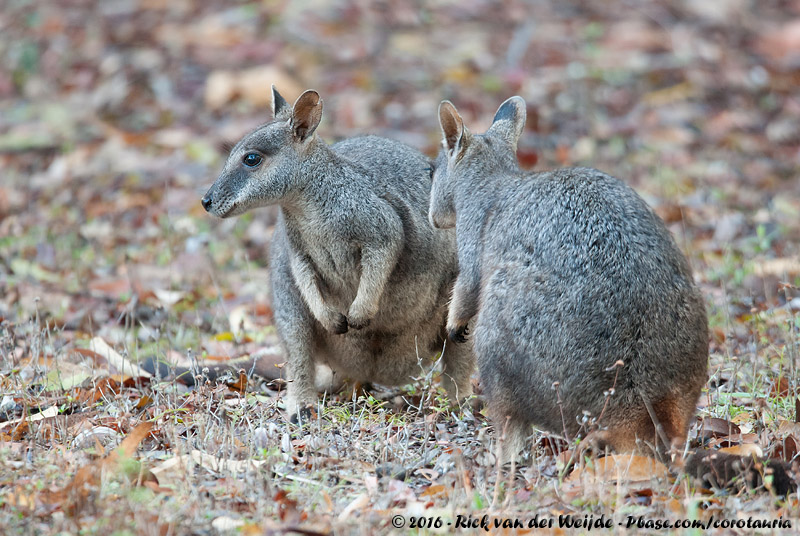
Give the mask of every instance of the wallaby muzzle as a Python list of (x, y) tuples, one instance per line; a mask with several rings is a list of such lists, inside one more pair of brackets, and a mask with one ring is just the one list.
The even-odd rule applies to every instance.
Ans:
[(211, 207), (213, 203), (212, 197), (211, 197), (210, 193), (208, 193), (201, 199), (201, 203), (204, 209), (208, 212), (210, 212)]

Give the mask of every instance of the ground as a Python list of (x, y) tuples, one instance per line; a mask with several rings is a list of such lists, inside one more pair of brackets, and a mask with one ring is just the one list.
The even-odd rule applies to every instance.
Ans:
[(572, 514), (587, 521), (640, 522), (654, 533), (659, 519), (800, 521), (797, 493), (781, 500), (767, 491), (713, 491), (635, 458), (625, 477), (605, 461), (565, 478), (558, 443), (536, 434), (534, 453), (513, 474), (498, 471), (492, 452), (498, 436), (481, 411), (449, 409), (434, 376), (422, 376), (401, 392), (358, 391), (329, 395), (303, 428), (288, 423), (281, 403), (281, 383), (236, 377), (204, 383), (201, 365), (199, 388), (147, 377), (131, 364), (152, 358), (182, 363), (215, 362), (252, 354), (283, 362), (271, 319), (266, 253), (276, 212), (265, 209), (223, 222), (205, 215), (199, 201), (225, 161), (225, 146), (268, 118), (271, 83), (291, 100), (311, 86), (321, 92), (326, 107), (319, 133), (328, 142), (365, 132), (390, 136), (434, 155), (439, 142), (436, 108), (441, 99), (453, 100), (473, 131), (485, 129), (499, 103), (517, 93), (528, 102), (528, 123), (518, 152), (522, 165), (534, 169), (587, 164), (619, 177), (635, 187), (669, 225), (690, 261), (707, 302), (711, 330), (709, 379), (689, 438), (710, 448), (730, 447), (788, 461), (798, 452), (798, 331), (800, 327), (800, 3), (795, 0), (636, 1), (295, 2), (272, 0), (250, 3), (152, 0), (43, 2), (7, 0), (0, 15), (0, 521), (6, 534), (96, 534), (331, 533), (393, 533), (393, 516), (402, 516), (406, 531), (424, 515), (422, 532), (463, 532), (483, 519), (538, 520)]

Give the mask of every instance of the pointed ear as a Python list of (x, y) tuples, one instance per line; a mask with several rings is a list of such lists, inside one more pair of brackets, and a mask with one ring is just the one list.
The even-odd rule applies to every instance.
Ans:
[(321, 120), (322, 116), (323, 102), (318, 93), (314, 90), (307, 90), (296, 100), (293, 106), (291, 118), (291, 126), (294, 134), (301, 142), (311, 137)]
[(486, 135), (491, 135), (505, 140), (509, 143), (516, 149), (518, 141), (522, 133), (526, 119), (526, 105), (525, 100), (518, 96), (514, 96), (506, 100), (498, 109), (494, 117), (493, 122)]
[(443, 135), (444, 144), (449, 154), (464, 146), (469, 134), (465, 126), (461, 117), (453, 104), (449, 101), (445, 100), (440, 103), (439, 110), (439, 120)]
[(284, 118), (288, 119), (290, 111), (291, 111), (287, 102), (277, 90), (273, 84), (272, 86), (272, 112), (273, 118)]

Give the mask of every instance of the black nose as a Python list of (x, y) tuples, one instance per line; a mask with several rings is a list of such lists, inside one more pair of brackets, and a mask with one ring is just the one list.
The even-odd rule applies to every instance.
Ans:
[(208, 212), (212, 204), (212, 197), (208, 194), (202, 198), (201, 203), (203, 207)]

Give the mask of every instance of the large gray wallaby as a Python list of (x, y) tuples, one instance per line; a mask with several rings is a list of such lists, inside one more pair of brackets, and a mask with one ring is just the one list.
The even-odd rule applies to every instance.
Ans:
[[(617, 179), (593, 169), (578, 168), (539, 173), (521, 172), (515, 154), (527, 112), (524, 99), (513, 96), (500, 106), (488, 131), (484, 135), (470, 134), (453, 104), (445, 100), (438, 108), (444, 146), (435, 171), (429, 217), (435, 228), (456, 228), (460, 269), (446, 326), (452, 340), (463, 340), (467, 325), (474, 316), (472, 338), (491, 420), (498, 434), (505, 433), (502, 456), (507, 460), (517, 456), (533, 426), (574, 439), (581, 434), (592, 448), (672, 454), (682, 450), (701, 390), (707, 379), (708, 329), (703, 297), (694, 283), (690, 266), (662, 221), (632, 189)], [(694, 462), (693, 471), (706, 471)]]
[[(315, 363), (327, 364), (339, 379), (394, 385), (403, 384), (420, 375), (419, 362), (428, 363), (443, 348), (448, 299), (458, 270), (454, 231), (432, 229), (427, 220), (432, 162), (423, 154), (401, 143), (374, 136), (351, 138), (329, 146), (314, 133), (322, 117), (322, 100), (317, 92), (309, 89), (291, 107), (273, 87), (273, 120), (243, 137), (231, 151), (220, 175), (201, 202), (208, 212), (223, 219), (266, 205), (277, 205), (280, 211), (270, 249), (270, 272), (275, 323), (288, 357), (287, 411), (292, 415), (316, 401)], [(450, 344), (442, 355), (444, 384), (452, 402), (471, 395), (470, 377), (475, 365), (471, 347)]]

